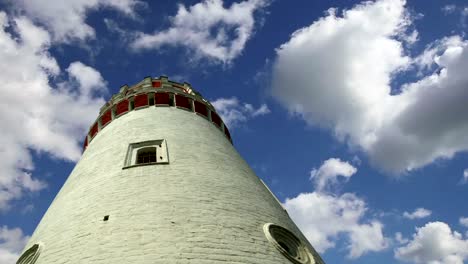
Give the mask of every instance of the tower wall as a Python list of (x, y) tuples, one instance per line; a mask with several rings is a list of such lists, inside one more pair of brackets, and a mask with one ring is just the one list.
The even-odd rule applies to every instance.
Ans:
[[(265, 223), (275, 223), (288, 229), (304, 242), (312, 253), (316, 253), (289, 217), (287, 213), (238, 153), (223, 132), (202, 116), (176, 107), (149, 107), (132, 111), (112, 121), (95, 136), (37, 227), (26, 248), (38, 243), (44, 246), (36, 264), (65, 263), (211, 263), (292, 263), (265, 238), (263, 227)], [(123, 168), (130, 143), (166, 139), (170, 164), (161, 164)], [(316, 255), (316, 263), (322, 263), (320, 257)], [(107, 214), (110, 219), (102, 221)]]

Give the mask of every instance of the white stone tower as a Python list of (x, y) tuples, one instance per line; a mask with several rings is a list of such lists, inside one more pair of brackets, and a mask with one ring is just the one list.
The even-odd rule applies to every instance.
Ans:
[(323, 263), (321, 258), (292, 221), (280, 203), (263, 182), (254, 173), (233, 146), (228, 130), (210, 103), (206, 100), (187, 83), (181, 84), (170, 81), (166, 77), (154, 78), (149, 77), (131, 87), (123, 86), (102, 109), (85, 140), (83, 155), (38, 225), (23, 253), (17, 263), (26, 264), (90, 263), (94, 264), (111, 263), (159, 264), (186, 263), (202, 264), (227, 263), (304, 264)]

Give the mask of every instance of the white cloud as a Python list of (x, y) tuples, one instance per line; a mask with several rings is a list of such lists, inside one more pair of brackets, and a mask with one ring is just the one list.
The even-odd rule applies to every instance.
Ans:
[(236, 97), (229, 98), (219, 98), (211, 102), (224, 121), (228, 127), (234, 127), (246, 121), (255, 117), (267, 114), (271, 112), (266, 104), (262, 104), (259, 108), (255, 109), (251, 104), (244, 103), (240, 103)]
[(310, 174), (310, 178), (313, 182), (317, 191), (322, 191), (328, 187), (332, 187), (338, 183), (338, 177), (342, 177), (348, 179), (357, 172), (357, 169), (347, 162), (342, 161), (337, 158), (331, 158), (323, 162), (319, 169), (313, 168)]
[(135, 16), (135, 8), (143, 3), (137, 0), (69, 0), (65, 1), (61, 0), (17, 0), (12, 2), (16, 7), (27, 14), (34, 21), (36, 21), (46, 26), (52, 34), (54, 41), (65, 42), (70, 43), (76, 40), (85, 40), (89, 38), (95, 38), (95, 30), (85, 22), (87, 13), (102, 8), (111, 8), (131, 17)]
[(388, 242), (382, 233), (383, 226), (379, 221), (375, 220), (368, 222), (364, 222), (363, 218), (367, 209), (365, 201), (350, 193), (346, 193), (340, 196), (335, 196), (328, 194), (317, 192), (311, 193), (301, 193), (296, 197), (285, 200), (284, 205), (291, 217), (314, 247), (318, 251), (322, 253), (331, 248), (335, 247), (335, 242), (339, 236), (347, 237), (348, 257), (352, 258), (356, 258), (370, 251), (380, 251), (388, 247)]
[(468, 6), (464, 5), (459, 5), (449, 4), (441, 8), (442, 12), (446, 15), (450, 15), (459, 16), (459, 26), (466, 29), (467, 25), (468, 11)]
[(331, 158), (323, 162), (322, 166), (317, 170), (312, 171), (310, 180), (316, 185), (316, 191), (309, 193), (301, 193), (295, 197), (286, 199), (284, 206), (291, 217), (314, 247), (318, 251), (322, 253), (331, 248), (334, 248), (337, 240), (341, 237), (345, 237), (347, 241), (348, 258), (357, 258), (366, 253), (372, 251), (381, 251), (388, 247), (389, 241), (383, 234), (383, 224), (374, 218), (367, 222), (364, 218), (368, 209), (365, 201), (352, 193), (345, 193), (341, 195), (336, 195), (329, 193), (321, 192), (326, 186), (338, 184), (337, 177), (342, 176), (349, 179), (358, 170), (348, 163), (335, 158)]
[(446, 5), (441, 8), (442, 12), (447, 15), (448, 14), (454, 13), (456, 9), (456, 6), (453, 4), (448, 4), (450, 5)]
[[(91, 96), (93, 91), (101, 92), (107, 90), (106, 86), (107, 84), (103, 79), (100, 73), (93, 68), (85, 65), (80, 62), (72, 62), (66, 70), (71, 78), (71, 81), (77, 81), (77, 86), (80, 90), (80, 93), (84, 96)], [(69, 85), (69, 83), (66, 84)]]
[(463, 178), (461, 179), (461, 183), (463, 184), (468, 183), (468, 168), (464, 170), (463, 173)]
[(466, 104), (468, 77), (463, 70), (468, 67), (468, 42), (458, 37), (448, 38), (435, 43), (435, 52), (426, 54), (426, 64), (434, 66), (433, 73), (423, 77), (419, 81), (404, 85), (393, 94), (390, 84), (397, 74), (408, 69), (413, 65), (419, 65), (416, 60), (405, 55), (402, 39), (413, 34), (408, 32), (411, 19), (405, 9), (403, 0), (381, 0), (373, 2), (365, 2), (349, 10), (344, 11), (342, 17), (337, 16), (334, 10), (329, 10), (329, 14), (310, 25), (293, 33), (290, 40), (277, 48), (277, 57), (273, 67), (272, 94), (291, 111), (297, 113), (310, 124), (317, 125), (331, 129), (338, 139), (365, 151), (373, 164), (383, 170), (396, 173), (421, 167), (441, 158), (450, 158), (458, 152), (468, 150), (468, 104)]
[(395, 240), (400, 244), (405, 244), (409, 242), (409, 240), (403, 237), (402, 233), (400, 232), (396, 232), (395, 235)]
[(465, 227), (468, 227), (468, 217), (460, 217), (459, 219), (459, 223)]
[[(2, 130), (0, 141), (0, 210), (8, 209), (12, 200), (20, 198), (26, 192), (36, 192), (44, 188), (46, 184), (33, 176), (34, 164), (31, 154), (33, 150), (37, 155), (45, 152), (56, 158), (72, 161), (78, 160), (81, 155), (81, 142), (86, 134), (99, 109), (106, 102), (101, 98), (94, 97), (89, 93), (106, 90), (105, 83), (99, 73), (93, 69), (78, 62), (72, 63), (67, 70), (70, 80), (61, 82), (55, 89), (49, 81), (54, 78), (60, 79), (61, 71), (56, 61), (47, 51), (50, 46), (51, 40), (49, 34), (43, 29), (34, 25), (31, 21), (23, 17), (9, 19), (4, 12), (0, 12), (0, 61), (9, 62), (0, 64), (0, 79), (2, 96), (0, 98), (0, 119)], [(13, 37), (9, 32), (14, 32), (17, 37)], [(85, 77), (93, 77), (85, 82)], [(7, 32), (6, 27), (10, 27)]]
[(463, 264), (463, 261), (468, 258), (468, 240), (463, 238), (461, 234), (452, 230), (446, 223), (440, 222), (429, 222), (424, 226), (416, 229), (416, 232), (413, 236), (411, 241), (407, 245), (400, 247), (395, 250), (395, 256), (397, 259), (414, 263), (445, 264)]
[(254, 15), (255, 11), (267, 5), (268, 0), (248, 0), (237, 3), (233, 3), (229, 8), (224, 8), (222, 0), (205, 0), (188, 8), (180, 4), (176, 15), (170, 18), (171, 27), (163, 31), (155, 32), (151, 34), (139, 33), (136, 39), (132, 44), (133, 49), (159, 49), (163, 46), (184, 46), (195, 52), (192, 59), (208, 58), (225, 63), (229, 63), (235, 58), (240, 55), (248, 39), (252, 36), (255, 24)]
[(424, 208), (417, 208), (414, 212), (410, 213), (405, 211), (403, 214), (403, 217), (410, 219), (419, 219), (427, 217), (431, 215), (433, 213), (429, 210)]
[(2, 226), (4, 227), (0, 227), (0, 263), (5, 264), (12, 264), (16, 263), (17, 259), (19, 258), (19, 254), (23, 249), (30, 237), (24, 235), (21, 229), (15, 228), (10, 229), (6, 226)]

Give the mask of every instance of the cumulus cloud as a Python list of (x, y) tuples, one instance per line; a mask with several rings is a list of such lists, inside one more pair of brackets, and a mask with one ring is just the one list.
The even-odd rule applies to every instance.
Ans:
[(432, 70), (415, 82), (392, 88), (391, 83), (399, 73), (421, 66), (422, 57), (412, 58), (406, 55), (403, 46), (405, 39), (413, 39), (409, 30), (412, 19), (405, 8), (405, 0), (380, 0), (373, 2), (365, 2), (345, 11), (339, 17), (334, 9), (329, 10), (326, 16), (308, 26), (293, 33), (289, 41), (279, 46), (273, 68), (272, 94), (292, 112), (296, 113), (310, 124), (330, 128), (339, 140), (364, 150), (374, 165), (386, 171), (396, 173), (421, 167), (441, 158), (450, 158), (458, 152), (468, 150), (468, 105), (466, 101), (468, 94), (468, 78), (463, 69), (468, 66), (468, 42), (456, 36), (435, 42), (431, 53), (425, 53), (426, 68)]
[(352, 258), (356, 258), (370, 251), (380, 251), (388, 247), (388, 243), (383, 234), (383, 224), (377, 220), (364, 221), (365, 213), (367, 209), (365, 201), (350, 192), (339, 196), (319, 192), (301, 193), (297, 197), (285, 199), (284, 205), (291, 217), (299, 227), (307, 238), (316, 249), (322, 253), (331, 248), (335, 247), (335, 242), (340, 235), (347, 238), (348, 257)]
[(16, 263), (17, 259), (19, 258), (19, 254), (23, 249), (29, 239), (29, 236), (25, 236), (22, 231), (22, 230), (18, 228), (14, 228), (10, 229), (6, 226), (2, 226), (0, 229), (0, 263), (5, 264), (12, 264)]
[(419, 219), (427, 217), (431, 215), (433, 213), (429, 210), (424, 208), (417, 208), (414, 212), (410, 213), (405, 211), (403, 214), (403, 217), (410, 219)]
[(416, 229), (416, 233), (412, 235), (412, 239), (408, 244), (398, 248), (395, 251), (395, 257), (400, 260), (414, 263), (447, 264), (463, 264), (464, 260), (468, 258), (468, 240), (459, 233), (451, 230), (451, 228), (446, 223), (440, 222), (429, 222), (424, 226)]
[(12, 2), (18, 9), (25, 13), (36, 22), (40, 23), (48, 28), (52, 35), (54, 41), (70, 43), (76, 40), (85, 40), (91, 38), (95, 38), (95, 30), (85, 22), (86, 18), (88, 12), (102, 8), (108, 8), (116, 10), (128, 16), (135, 17), (135, 8), (143, 3), (137, 0), (121, 0), (117, 1), (111, 0), (69, 0), (65, 1), (59, 0), (18, 0)]
[(157, 31), (151, 34), (139, 33), (136, 39), (132, 44), (133, 49), (159, 49), (163, 46), (184, 46), (194, 51), (194, 59), (209, 58), (224, 63), (228, 63), (241, 54), (247, 41), (253, 35), (255, 23), (254, 13), (261, 8), (268, 4), (268, 0), (248, 0), (237, 3), (233, 3), (229, 8), (224, 8), (222, 0), (205, 0), (188, 8), (182, 4), (180, 4), (176, 15), (170, 18), (171, 25), (168, 29), (161, 31)]
[[(31, 21), (23, 17), (9, 19), (4, 12), (0, 12), (0, 61), (7, 62), (0, 64), (0, 79), (2, 96), (0, 98), (0, 121), (2, 125), (2, 135), (0, 141), (0, 211), (8, 209), (12, 200), (20, 198), (26, 192), (36, 192), (44, 188), (46, 184), (33, 176), (34, 164), (31, 154), (34, 150), (36, 154), (47, 153), (56, 158), (71, 161), (77, 161), (81, 155), (81, 143), (92, 121), (97, 115), (99, 108), (106, 102), (100, 97), (93, 97), (91, 93), (106, 91), (105, 83), (97, 71), (79, 62), (72, 63), (66, 71), (70, 80), (61, 82), (54, 87), (49, 79), (60, 79), (61, 71), (55, 59), (47, 52), (51, 42), (50, 35), (43, 29), (34, 25)], [(14, 36), (8, 32), (14, 32)]]
[(468, 227), (468, 217), (460, 217), (459, 220), (459, 222), (462, 226), (467, 227)]
[(338, 177), (342, 177), (348, 179), (357, 172), (357, 169), (347, 162), (341, 160), (337, 158), (330, 158), (321, 165), (319, 169), (313, 168), (310, 174), (310, 178), (313, 182), (317, 191), (323, 191), (326, 187), (330, 187), (338, 183)]
[(310, 242), (318, 251), (322, 253), (331, 248), (335, 247), (335, 244), (339, 237), (345, 237), (347, 241), (348, 258), (356, 258), (370, 251), (381, 251), (388, 247), (388, 240), (383, 234), (383, 224), (374, 218), (369, 221), (364, 220), (368, 209), (365, 201), (352, 193), (345, 193), (341, 195), (322, 192), (325, 187), (331, 184), (335, 185), (338, 184), (337, 177), (341, 176), (348, 179), (358, 170), (348, 163), (335, 158), (332, 158), (325, 161), (319, 169), (312, 170), (311, 176), (310, 180), (316, 185), (316, 191), (309, 193), (301, 193), (295, 197), (286, 199), (284, 206), (291, 217), (299, 227)]
[(268, 106), (264, 104), (257, 108), (253, 107), (251, 104), (245, 103), (241, 103), (235, 96), (230, 98), (219, 98), (211, 102), (224, 121), (228, 127), (234, 127), (243, 123), (252, 118), (270, 113)]

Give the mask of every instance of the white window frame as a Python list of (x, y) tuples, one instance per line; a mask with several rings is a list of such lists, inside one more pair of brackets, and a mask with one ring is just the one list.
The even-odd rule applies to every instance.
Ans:
[[(159, 140), (155, 140), (133, 143), (131, 143), (128, 148), (126, 156), (124, 165), (123, 169), (133, 167), (150, 165), (169, 164), (169, 157), (167, 147), (167, 143), (165, 139), (161, 139)], [(139, 150), (148, 147), (156, 147), (156, 162), (146, 163), (137, 164), (137, 154)]]

